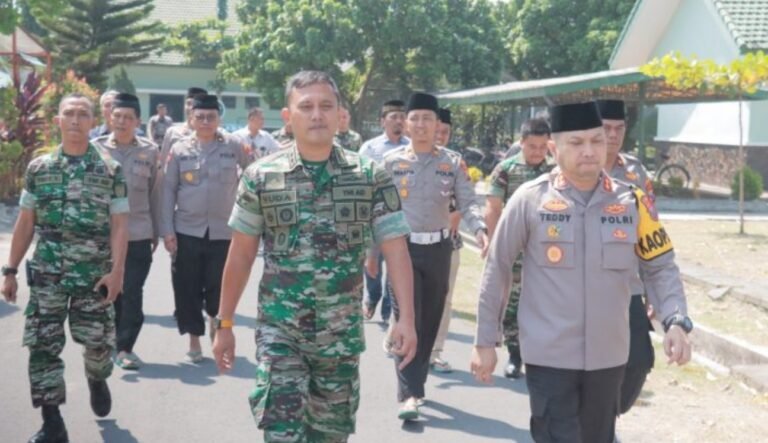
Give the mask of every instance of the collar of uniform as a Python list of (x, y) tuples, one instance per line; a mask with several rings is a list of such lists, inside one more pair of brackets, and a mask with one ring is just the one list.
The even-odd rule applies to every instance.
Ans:
[[(410, 160), (415, 161), (419, 159), (416, 153), (412, 143), (409, 143), (405, 149), (405, 154)], [(435, 157), (439, 156), (440, 152), (437, 146), (433, 145), (430, 153)]]
[[(558, 190), (562, 191), (572, 186), (559, 168), (552, 172), (551, 178), (553, 187)], [(614, 193), (614, 185), (613, 181), (607, 173), (603, 170), (600, 174), (598, 180), (599, 185), (598, 188), (605, 193)]]
[[(107, 146), (114, 148), (117, 148), (119, 144), (115, 138), (113, 133), (112, 132), (109, 136)], [(139, 145), (138, 140), (136, 136), (134, 136), (132, 141), (129, 145), (134, 147)]]
[(329, 158), (328, 168), (327, 166), (328, 172), (332, 175), (337, 175), (345, 169), (353, 168), (355, 165), (351, 163), (345, 151), (340, 145), (334, 144)]
[(617, 156), (616, 160), (615, 162), (617, 166), (624, 167), (625, 165), (625, 161), (620, 152)]
[[(224, 137), (222, 133), (217, 129), (213, 142), (222, 142), (224, 141)], [(197, 143), (198, 142), (197, 133), (193, 131), (190, 136), (193, 141)]]

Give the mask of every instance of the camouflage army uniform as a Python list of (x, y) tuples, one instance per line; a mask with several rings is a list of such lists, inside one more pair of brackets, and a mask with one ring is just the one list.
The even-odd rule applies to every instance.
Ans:
[(264, 271), (259, 288), (259, 307), (256, 326), (257, 362), (256, 386), (249, 399), (259, 429), (264, 429), (266, 442), (344, 442), (355, 429), (355, 415), (359, 400), (359, 354), (365, 349), (361, 307), (363, 263), (368, 245), (407, 235), (409, 231), (396, 190), (388, 174), (369, 160), (335, 146), (325, 166), (315, 165), (302, 161), (293, 142), (289, 148), (261, 159), (247, 168), (242, 178), (230, 225), (235, 230), (262, 238), (264, 245)]
[[(548, 155), (540, 165), (533, 167), (526, 164), (523, 154), (519, 153), (503, 161), (494, 168), (491, 177), (489, 195), (500, 198), (503, 206), (518, 187), (525, 182), (533, 179), (554, 168), (554, 163)], [(517, 316), (521, 285), (522, 255), (513, 264), (513, 281), (511, 293), (505, 313), (503, 322), (504, 340), (505, 346), (512, 346), (519, 347)]]
[(350, 129), (346, 132), (342, 133), (338, 132), (336, 133), (334, 142), (339, 145), (345, 149), (353, 151), (357, 153), (362, 145), (362, 138), (360, 134)]
[(282, 148), (289, 147), (290, 143), (294, 141), (294, 137), (292, 133), (288, 133), (284, 127), (274, 131), (270, 134), (277, 142)]
[(23, 343), (30, 350), (29, 373), (33, 406), (58, 405), (65, 402), (64, 363), (59, 357), (65, 343), (64, 322), (68, 316), (72, 339), (84, 346), (85, 373), (89, 379), (104, 380), (113, 372), (110, 356), (116, 342), (113, 305), (102, 305), (102, 297), (92, 289), (95, 283), (110, 270), (110, 215), (128, 212), (129, 206), (126, 191), (126, 183), (120, 165), (105, 153), (90, 145), (84, 156), (76, 158), (65, 156), (61, 149), (32, 161), (27, 169), (24, 189), (20, 201), (21, 208), (35, 211), (35, 230), (39, 237), (30, 266), (30, 299), (25, 311), (26, 320)]

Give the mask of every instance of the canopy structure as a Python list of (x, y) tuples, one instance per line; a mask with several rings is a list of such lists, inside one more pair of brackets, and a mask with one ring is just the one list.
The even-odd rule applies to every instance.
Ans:
[[(498, 85), (439, 94), (440, 103), (462, 105), (497, 103), (504, 103), (510, 105), (519, 105), (542, 106), (565, 103), (571, 103), (596, 99), (620, 99), (625, 101), (647, 104), (692, 103), (711, 101), (726, 101), (733, 100), (732, 96), (694, 89), (680, 91), (667, 85), (662, 78), (654, 78), (641, 73), (638, 68), (620, 69), (563, 77), (536, 80), (512, 82)], [(749, 100), (768, 99), (768, 91), (761, 90), (745, 98)]]
[(40, 42), (21, 28), (17, 27), (10, 35), (6, 35), (0, 34), (0, 57), (9, 57), (12, 67), (12, 78), (14, 82), (18, 83), (22, 64), (34, 66), (46, 66), (46, 77), (50, 82), (51, 68), (51, 54), (43, 48)]

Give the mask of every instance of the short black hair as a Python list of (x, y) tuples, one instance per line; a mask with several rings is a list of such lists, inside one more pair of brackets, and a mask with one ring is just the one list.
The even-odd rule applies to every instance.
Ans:
[(294, 89), (298, 89), (310, 86), (316, 84), (328, 84), (333, 91), (339, 104), (341, 101), (341, 95), (335, 81), (328, 73), (321, 71), (304, 70), (297, 73), (288, 79), (285, 90), (285, 102), (287, 107), (289, 103), (290, 95)]
[(525, 121), (521, 126), (521, 139), (524, 139), (531, 135), (536, 136), (543, 136), (541, 135), (551, 136), (551, 131), (550, 126), (546, 120), (542, 118), (534, 118)]
[(259, 115), (263, 115), (263, 110), (259, 107), (253, 107), (249, 109), (247, 116), (249, 119), (254, 116)]

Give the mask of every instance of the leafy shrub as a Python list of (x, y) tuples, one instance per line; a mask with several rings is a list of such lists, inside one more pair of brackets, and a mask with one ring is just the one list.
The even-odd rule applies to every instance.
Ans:
[[(762, 175), (747, 165), (744, 169), (744, 197), (745, 201), (757, 200), (763, 192), (764, 188)], [(731, 187), (732, 195), (734, 199), (738, 200), (739, 196), (739, 176), (738, 171), (734, 176)]]

